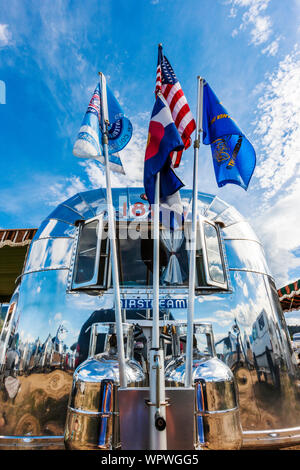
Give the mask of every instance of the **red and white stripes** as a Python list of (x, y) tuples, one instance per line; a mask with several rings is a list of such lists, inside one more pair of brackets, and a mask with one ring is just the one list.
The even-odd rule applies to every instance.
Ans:
[[(175, 124), (177, 128), (186, 150), (190, 145), (192, 140), (190, 137), (192, 133), (196, 128), (196, 124), (191, 112), (185, 96), (178, 80), (175, 84), (162, 84), (162, 71), (161, 64), (158, 64), (157, 69), (155, 94), (161, 92), (168, 104)], [(172, 162), (174, 168), (178, 167), (180, 163), (183, 151), (173, 152), (170, 155)]]
[[(186, 150), (190, 146), (191, 142), (191, 138), (190, 137), (192, 133), (196, 128), (196, 124), (185, 96), (178, 81), (173, 85), (162, 85), (162, 93), (168, 104), (175, 124), (182, 139), (184, 145)], [(183, 151), (178, 152), (172, 152), (171, 157), (174, 168), (178, 167), (180, 163), (181, 158)]]
[(161, 92), (162, 88), (162, 81), (161, 66), (159, 63), (157, 67), (156, 79), (156, 83), (155, 94), (157, 95), (158, 92)]

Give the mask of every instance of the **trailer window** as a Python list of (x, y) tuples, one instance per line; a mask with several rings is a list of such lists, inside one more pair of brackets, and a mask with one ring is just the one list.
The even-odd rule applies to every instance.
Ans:
[[(153, 250), (150, 227), (146, 224), (138, 224), (135, 226), (128, 226), (126, 222), (125, 224), (119, 224), (117, 228), (117, 246), (119, 265), (119, 277), (121, 286), (149, 286), (152, 282), (152, 266)], [(161, 257), (163, 256), (162, 250), (160, 253)]]
[(91, 281), (94, 275), (95, 269), (96, 260), (97, 240), (97, 234), (99, 223), (98, 219), (84, 225), (82, 229), (80, 238), (79, 242), (77, 263), (77, 267), (75, 279), (75, 283), (82, 283), (86, 282)]
[(222, 283), (226, 282), (225, 281), (223, 266), (220, 252), (220, 248), (217, 231), (213, 225), (204, 222), (204, 234), (206, 245), (206, 249), (208, 264), (208, 269), (211, 280), (217, 282)]
[[(216, 225), (206, 219), (201, 218), (198, 223), (198, 233), (199, 243), (197, 240), (197, 257), (200, 258), (198, 262), (199, 280), (202, 276), (203, 285), (214, 286), (223, 289), (227, 289), (227, 284), (225, 270), (224, 254), (222, 250), (221, 236)], [(199, 281), (199, 287), (202, 285)]]
[[(118, 252), (120, 285), (125, 287), (136, 286), (152, 286), (153, 280), (153, 240), (151, 236), (151, 225), (147, 223), (141, 223), (135, 226), (119, 223), (117, 230), (117, 246)], [(163, 226), (160, 227), (160, 286), (165, 287), (188, 287), (189, 277), (190, 243), (191, 226), (187, 223), (182, 229), (174, 230), (167, 229)], [(198, 227), (196, 246), (196, 289), (212, 286), (223, 288), (227, 287), (218, 231), (216, 227), (211, 224), (205, 223)]]
[[(153, 248), (152, 225), (146, 221), (136, 223), (119, 221), (116, 227), (116, 243), (118, 258), (120, 287), (151, 287), (153, 283)], [(109, 261), (109, 247), (110, 243), (107, 234), (107, 223), (98, 217), (85, 223), (80, 230), (73, 280), (73, 288), (81, 288), (96, 287), (103, 289), (111, 288), (111, 269)], [(191, 226), (187, 222), (181, 229), (173, 230), (168, 229), (161, 225), (160, 230), (160, 286), (165, 287), (188, 287), (189, 276)], [(217, 287), (226, 288), (226, 280), (219, 236), (217, 228), (210, 223), (202, 222), (198, 224), (196, 247), (196, 273), (195, 288)]]
[[(117, 232), (117, 244), (119, 264), (119, 277), (121, 286), (152, 286), (153, 282), (153, 240), (151, 234), (151, 225), (146, 223), (135, 226), (128, 227), (127, 235), (121, 236), (122, 225), (119, 225)], [(160, 284), (163, 286), (188, 286), (188, 260), (186, 250), (186, 241), (182, 230), (172, 232), (161, 228), (160, 233), (160, 254), (159, 252), (160, 264), (159, 268), (160, 274)]]
[(74, 269), (72, 288), (80, 288), (96, 286), (97, 287), (106, 287), (106, 278), (108, 271), (108, 261), (109, 257), (108, 246), (108, 240), (106, 230), (106, 224), (103, 224), (102, 216), (86, 222), (80, 228), (76, 259)]

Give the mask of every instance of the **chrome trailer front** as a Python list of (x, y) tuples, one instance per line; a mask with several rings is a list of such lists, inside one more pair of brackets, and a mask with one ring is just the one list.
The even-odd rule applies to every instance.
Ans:
[[(50, 448), (63, 444), (69, 399), (75, 377), (74, 372), (87, 360), (96, 361), (104, 349), (103, 334), (90, 346), (91, 329), (96, 323), (114, 322), (114, 304), (108, 242), (99, 235), (107, 226), (105, 192), (101, 189), (78, 194), (61, 204), (45, 219), (33, 240), (23, 272), (11, 302), (9, 322), (0, 335), (0, 448), (46, 446)], [(239, 414), (242, 431), (242, 447), (252, 448), (289, 446), (300, 443), (300, 416), (299, 371), (277, 295), (275, 285), (267, 266), (261, 244), (247, 223), (235, 209), (213, 195), (198, 193), (199, 233), (199, 248), (196, 261), (197, 279), (195, 302), (195, 321), (212, 326), (216, 352), (206, 362), (217, 360), (232, 372), (238, 391)], [(151, 246), (147, 237), (149, 229), (149, 209), (143, 198), (143, 188), (125, 188), (113, 190), (117, 227), (117, 241), (120, 259), (121, 299), (125, 323), (138, 323), (146, 331), (142, 323), (151, 320), (152, 279)], [(184, 323), (186, 316), (188, 257), (185, 246), (189, 233), (191, 191), (181, 190), (181, 196), (185, 209), (187, 232), (171, 239), (165, 230), (161, 229), (161, 279), (160, 296), (161, 322), (167, 314), (170, 325)], [(172, 389), (182, 389), (184, 364), (178, 372), (178, 357), (184, 357), (184, 341), (181, 347), (174, 329), (169, 342), (164, 338), (166, 349), (166, 375), (174, 366), (179, 383), (169, 383), (170, 393), (166, 395), (175, 410), (179, 401), (170, 394)], [(231, 415), (234, 427), (237, 411), (230, 401), (215, 400), (216, 408), (208, 396), (203, 410), (196, 409), (196, 394), (193, 408), (203, 420), (205, 430), (214, 428), (213, 417)], [(134, 337), (134, 357), (143, 379), (128, 388), (128, 397), (148, 386), (147, 358), (142, 352), (142, 344), (149, 344), (148, 337)], [(226, 385), (219, 385), (217, 380), (207, 383), (206, 392), (223, 388), (222, 397), (232, 387), (229, 373)], [(119, 390), (116, 379), (114, 394), (120, 412), (123, 391)], [(105, 395), (105, 390), (96, 383), (98, 401)], [(123, 230), (133, 232), (135, 237), (123, 237)], [(173, 357), (168, 351), (173, 343)], [(87, 411), (96, 411), (85, 404)], [(163, 325), (161, 335), (167, 335)], [(213, 435), (206, 440), (213, 442)], [(171, 405), (166, 408), (169, 415)], [(122, 431), (122, 412), (120, 427)]]

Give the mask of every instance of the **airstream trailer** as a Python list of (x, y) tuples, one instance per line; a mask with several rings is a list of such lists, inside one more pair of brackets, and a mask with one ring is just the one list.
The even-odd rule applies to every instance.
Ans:
[[(8, 317), (1, 333), (0, 444), (2, 448), (130, 449), (149, 449), (148, 423), (149, 417), (149, 353), (151, 336), (153, 247), (151, 237), (152, 223), (151, 212), (142, 188), (113, 188), (113, 203), (115, 211), (125, 357), (126, 391), (119, 387), (119, 378), (109, 240), (107, 236), (107, 215), (106, 192), (100, 189), (79, 193), (61, 204), (43, 221), (32, 242), (24, 268), (8, 310)], [(262, 246), (250, 226), (234, 208), (213, 195), (198, 192), (198, 226), (196, 264), (193, 382), (192, 389), (184, 389), (189, 253), (188, 249), (191, 217), (191, 190), (180, 190), (184, 209), (184, 225), (173, 232), (160, 223), (160, 333), (165, 362), (165, 387), (168, 404), (166, 422), (168, 449), (224, 449), (283, 447), (300, 443), (300, 413), (299, 372), (274, 282), (267, 265)]]

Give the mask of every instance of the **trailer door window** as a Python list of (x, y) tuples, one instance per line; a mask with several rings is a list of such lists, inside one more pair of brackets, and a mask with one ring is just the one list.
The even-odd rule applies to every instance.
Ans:
[(82, 229), (79, 243), (77, 263), (77, 269), (75, 279), (75, 283), (84, 283), (92, 280), (94, 276), (96, 260), (97, 242), (97, 234), (99, 223), (98, 219), (84, 225)]
[(73, 279), (73, 288), (77, 288), (93, 286), (104, 286), (107, 271), (108, 247), (107, 238), (103, 229), (103, 222), (102, 215), (86, 222), (80, 228), (79, 235), (79, 239)]

